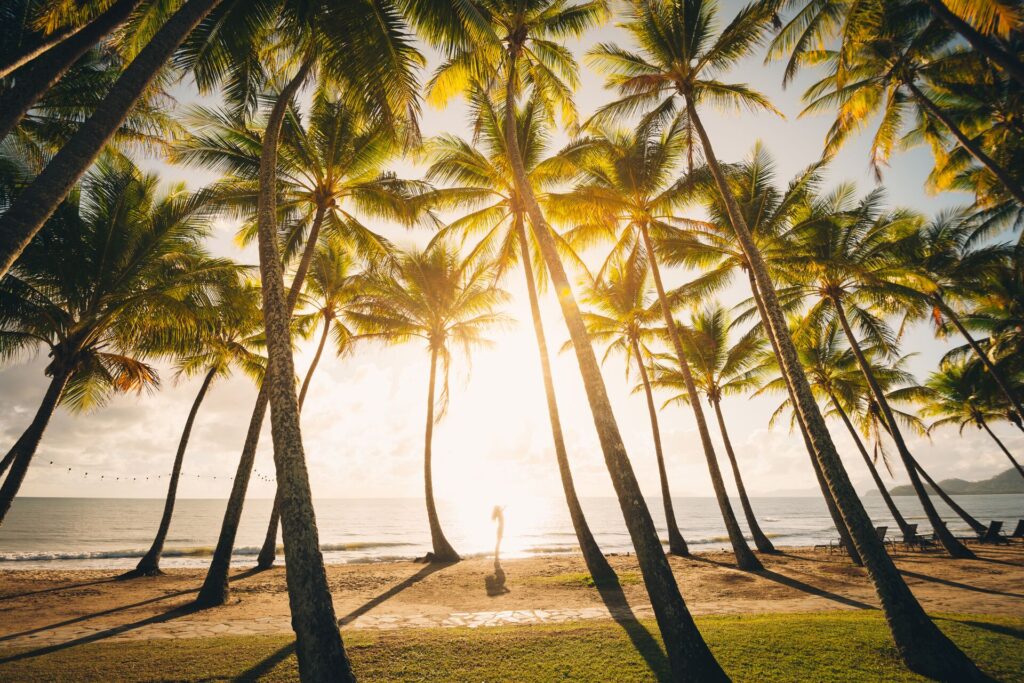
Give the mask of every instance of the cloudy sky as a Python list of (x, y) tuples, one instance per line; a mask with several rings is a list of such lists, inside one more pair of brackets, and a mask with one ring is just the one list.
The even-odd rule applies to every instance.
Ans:
[[(526, 298), (518, 276), (506, 283), (512, 299), (508, 312), (517, 322), (492, 334), (494, 345), (454, 362), (450, 409), (434, 435), (435, 489), (440, 498), (478, 497), (499, 503), (523, 496), (560, 493)], [(312, 384), (301, 423), (315, 496), (330, 498), (420, 496), (428, 355), (418, 344), (386, 348), (368, 344), (346, 359), (324, 358)], [(172, 368), (162, 368), (163, 387), (158, 393), (117, 397), (109, 406), (81, 416), (59, 410), (49, 426), (21, 494), (29, 496), (161, 497), (165, 491), (152, 478), (168, 473), (184, 420), (199, 381), (175, 382)], [(770, 96), (785, 116), (710, 113), (705, 120), (721, 160), (740, 160), (759, 139), (776, 158), (780, 184), (818, 157), (830, 117), (799, 118), (801, 93), (811, 79), (804, 77), (783, 91), (779, 65), (764, 65), (762, 52), (739, 66), (732, 80), (745, 81)], [(768, 429), (767, 420), (780, 398), (728, 398), (723, 409), (751, 495), (810, 495), (816, 487), (802, 443), (784, 428)], [(248, 380), (238, 377), (216, 383), (200, 411), (185, 464), (181, 497), (226, 497), (256, 393)], [(573, 356), (560, 353), (553, 365), (570, 457), (581, 495), (612, 495)], [(985, 435), (970, 428), (961, 439), (954, 430), (938, 433), (932, 441), (912, 437), (910, 447), (935, 477), (986, 478), (1009, 466)], [(642, 394), (632, 394), (621, 358), (611, 358), (605, 368), (605, 378), (633, 465), (645, 491), (656, 496), (658, 487), (648, 415)], [(706, 466), (689, 408), (668, 407), (659, 414), (671, 484), (676, 495), (712, 495)], [(45, 389), (43, 356), (0, 369), (0, 440), (11, 445), (27, 424)], [(931, 161), (926, 150), (918, 149), (896, 156), (884, 179), (891, 202), (931, 213), (967, 200), (966, 196), (929, 196), (921, 189)], [(864, 192), (875, 185), (868, 168), (867, 136), (860, 136), (830, 165), (829, 182), (855, 181)], [(904, 335), (904, 352), (916, 353), (909, 366), (923, 380), (946, 347), (922, 325)], [(448, 132), (469, 136), (462, 105), (456, 102), (443, 112), (424, 107), (422, 126), (425, 136)], [(610, 98), (599, 75), (581, 63), (580, 112), (585, 116)], [(868, 473), (839, 424), (832, 430), (859, 491), (870, 488)], [(211, 249), (252, 264), (256, 254), (234, 246), (235, 224), (218, 222)], [(200, 171), (170, 167), (160, 159), (143, 161), (145, 166), (196, 188), (211, 178)], [(570, 46), (579, 57), (598, 41), (626, 41), (621, 31), (609, 24)], [(546, 300), (544, 309), (550, 344), (556, 348), (568, 337), (554, 301)], [(386, 225), (379, 228), (402, 245), (423, 245), (432, 236), (425, 230), (411, 231)], [(258, 455), (257, 470), (273, 472), (268, 425)], [(994, 429), (1019, 453), (1024, 445), (1019, 431), (1000, 424)], [(273, 485), (256, 479), (250, 487), (251, 497), (273, 497)], [(404, 160), (393, 167), (404, 176), (417, 177), (424, 169)], [(303, 374), (312, 354), (307, 343), (296, 357), (296, 368)], [(749, 295), (737, 287), (721, 299), (730, 307)], [(186, 84), (175, 90), (183, 106), (196, 96)], [(739, 4), (727, 1), (723, 15), (731, 16)], [(895, 484), (906, 478), (897, 470)]]

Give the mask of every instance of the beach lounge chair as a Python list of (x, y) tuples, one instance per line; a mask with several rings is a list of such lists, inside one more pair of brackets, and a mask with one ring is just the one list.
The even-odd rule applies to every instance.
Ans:
[(997, 521), (993, 520), (985, 531), (978, 538), (978, 542), (988, 544), (1009, 544), (1008, 539), (1000, 533), (1003, 525), (1003, 521)]
[[(925, 549), (934, 545), (933, 541), (917, 533), (918, 524), (908, 524), (901, 541), (903, 547), (909, 550), (918, 549)], [(894, 540), (890, 543), (895, 550), (898, 541)]]
[[(823, 548), (827, 548), (830, 554), (834, 551), (839, 552), (846, 552), (848, 551), (841, 539), (838, 539), (830, 542), (827, 546), (823, 545), (816, 545), (814, 549)], [(880, 526), (875, 528), (876, 535), (883, 545), (887, 542), (886, 538), (888, 527), (886, 526)]]
[(1019, 539), (1024, 540), (1024, 519), (1019, 519), (1017, 524), (1010, 538), (1015, 539)]

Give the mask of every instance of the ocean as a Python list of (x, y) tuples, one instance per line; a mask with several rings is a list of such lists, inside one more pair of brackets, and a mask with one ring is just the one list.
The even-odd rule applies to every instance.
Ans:
[[(0, 529), (0, 569), (30, 569), (131, 568), (150, 545), (162, 511), (162, 499), (22, 498), (16, 500), (5, 524)], [(352, 563), (408, 559), (423, 555), (430, 548), (424, 501), (413, 499), (318, 499), (315, 506), (322, 549), (326, 563)], [(512, 501), (504, 507), (505, 524), (502, 557), (520, 557), (579, 551), (563, 499)], [(814, 545), (836, 539), (821, 497), (763, 497), (751, 499), (763, 530), (780, 546)], [(163, 567), (201, 567), (207, 565), (216, 542), (225, 505), (225, 500), (179, 499), (164, 552)], [(491, 506), (478, 502), (439, 502), (440, 519), (448, 539), (463, 557), (493, 553), (495, 530)], [(681, 497), (673, 500), (680, 529), (693, 550), (728, 548), (724, 527), (714, 498)], [(581, 502), (600, 546), (606, 553), (625, 553), (633, 550), (615, 498), (586, 498)], [(1010, 531), (1024, 514), (1024, 494), (957, 496), (959, 504), (984, 523), (998, 518)], [(253, 562), (264, 537), (271, 506), (271, 500), (247, 500), (234, 552), (237, 566)], [(875, 524), (888, 526), (892, 538), (898, 531), (878, 494), (862, 498)], [(906, 517), (925, 533), (929, 528), (915, 497), (896, 497), (896, 503)], [(663, 540), (666, 536), (661, 499), (647, 500)], [(966, 526), (937, 499), (936, 504), (955, 532), (967, 534)], [(732, 502), (742, 525), (746, 526), (737, 500)]]

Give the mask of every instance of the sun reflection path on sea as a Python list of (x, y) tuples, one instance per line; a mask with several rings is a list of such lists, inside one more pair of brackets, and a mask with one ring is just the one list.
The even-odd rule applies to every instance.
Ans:
[(563, 532), (566, 515), (557, 506), (560, 502), (564, 508), (564, 501), (531, 495), (519, 495), (512, 497), (482, 495), (469, 495), (457, 501), (449, 501), (442, 508), (442, 521), (454, 544), (458, 541), (456, 548), (464, 557), (489, 556), (494, 552), (497, 524), (491, 517), (495, 506), (503, 507), (505, 522), (501, 547), (501, 558), (510, 558), (530, 556), (542, 552), (568, 552), (573, 550), (573, 546), (551, 545), (548, 541), (553, 533)]

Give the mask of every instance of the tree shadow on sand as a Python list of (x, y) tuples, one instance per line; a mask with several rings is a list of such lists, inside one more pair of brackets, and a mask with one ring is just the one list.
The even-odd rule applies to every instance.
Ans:
[(13, 600), (19, 598), (34, 596), (85, 587), (108, 583), (116, 581), (116, 577), (112, 577), (97, 580), (65, 585), (21, 593), (17, 593), (0, 596), (0, 601), (4, 601)]
[[(376, 596), (339, 619), (339, 626), (345, 626), (396, 595), (406, 589), (421, 581), (430, 575), (451, 565), (435, 563), (425, 566), (414, 574), (382, 593)], [(269, 673), (279, 664), (295, 653), (295, 643), (292, 642), (276, 651), (233, 679), (238, 682), (258, 680)]]
[(1015, 593), (994, 589), (978, 587), (948, 579), (941, 578), (903, 569), (899, 569), (900, 573), (904, 576), (914, 578), (923, 581), (941, 584), (951, 587), (970, 591), (1013, 598), (1024, 599), (1024, 594)]

